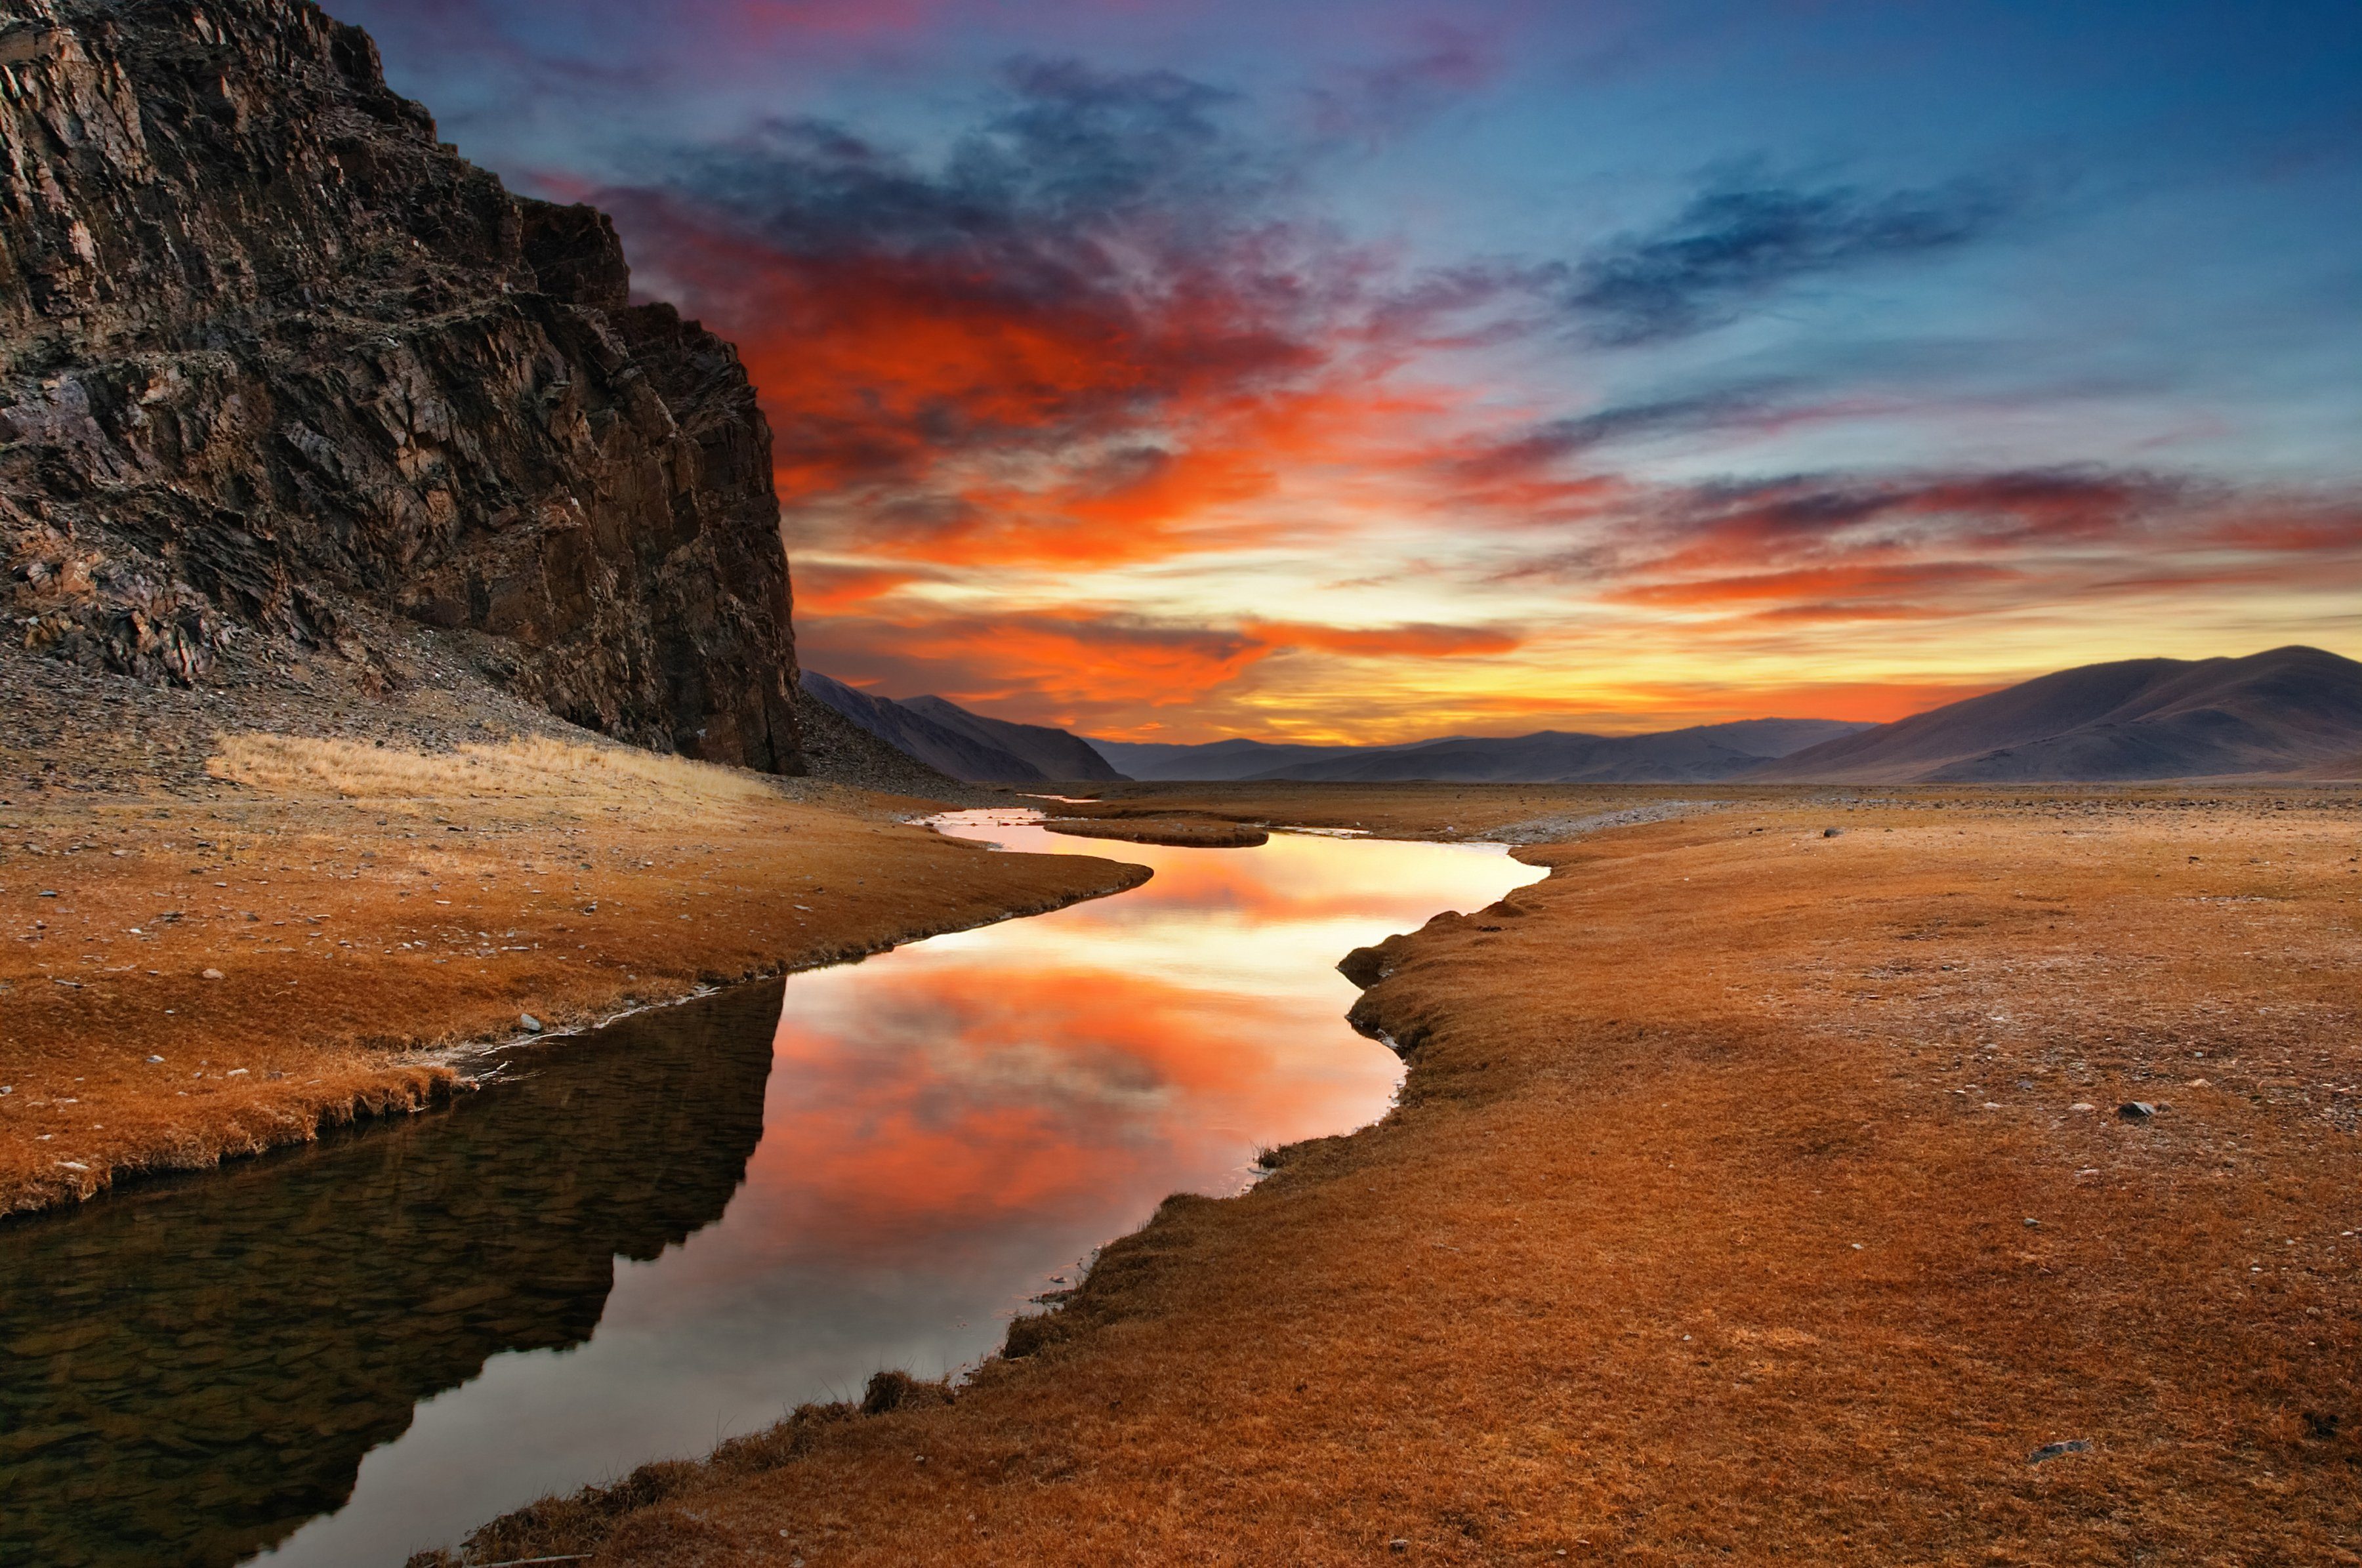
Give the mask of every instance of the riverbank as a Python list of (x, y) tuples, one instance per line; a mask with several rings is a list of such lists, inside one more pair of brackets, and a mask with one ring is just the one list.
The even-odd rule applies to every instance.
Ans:
[(216, 740), (201, 776), (109, 778), (104, 792), (17, 787), (0, 799), (0, 1214), (78, 1200), (138, 1172), (193, 1168), (296, 1141), (357, 1117), (414, 1110), (465, 1091), (469, 1043), (562, 1031), (718, 984), (843, 960), (922, 936), (1052, 908), (1136, 885), (1143, 871), (1107, 860), (995, 855), (903, 821), (932, 803), (535, 735), (423, 751), (357, 739), (235, 734)]
[(1268, 841), (1268, 832), (1262, 826), (1208, 817), (1162, 813), (1144, 817), (1050, 817), (1043, 824), (1047, 831), (1063, 835), (1184, 847), (1212, 848), (1254, 847)]
[[(2354, 1330), (2362, 1167), (2362, 797), (2312, 790), (1720, 794), (1718, 808), (1517, 851), (1553, 874), (1487, 911), (1445, 916), (1362, 957), (1357, 1021), (1405, 1046), (1412, 1067), (1397, 1110), (1371, 1131), (1275, 1152), (1273, 1175), (1238, 1199), (1175, 1198), (1107, 1253), (1063, 1311), (1029, 1320), (950, 1402), (881, 1378), (868, 1406), (814, 1408), (700, 1463), (652, 1465), (614, 1489), (512, 1515), (475, 1538), (472, 1562), (586, 1551), (600, 1563), (1460, 1562), (2357, 1562), (2347, 1529), (2362, 1500), (2362, 1337)], [(1337, 803), (1315, 824), (1442, 837), (1630, 809), (1645, 801), (1535, 790), (1415, 791)], [(1193, 787), (1157, 803), (1253, 820), (1272, 804), (1253, 787)]]

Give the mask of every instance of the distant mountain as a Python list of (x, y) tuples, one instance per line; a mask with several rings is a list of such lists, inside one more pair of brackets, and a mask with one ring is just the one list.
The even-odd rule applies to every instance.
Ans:
[(1142, 780), (1223, 781), (1249, 778), (1292, 763), (1353, 755), (1386, 748), (1278, 744), (1239, 738), (1198, 745), (1113, 742), (1093, 738), (1090, 744), (1132, 778)]
[(985, 745), (996, 746), (1032, 766), (1045, 779), (1073, 781), (1118, 781), (1126, 778), (1090, 743), (1061, 728), (1017, 723), (977, 714), (938, 696), (922, 696), (900, 701), (902, 709)]
[(1749, 775), (1750, 781), (1965, 783), (2110, 781), (2278, 776), (2352, 777), (2362, 757), (2362, 664), (2312, 647), (2290, 646), (2238, 658), (2132, 660), (2075, 668), (1795, 752)]
[(810, 776), (887, 793), (929, 798), (957, 790), (958, 780), (919, 761), (844, 716), (800, 681), (795, 695), (797, 723)]
[(1833, 720), (1768, 718), (1621, 737), (1548, 731), (1509, 738), (1459, 737), (1385, 749), (1362, 749), (1287, 764), (1251, 777), (1264, 779), (1367, 782), (1425, 780), (1454, 782), (1650, 783), (1710, 782), (1742, 775), (1788, 753), (1855, 732), (1863, 725)]
[(808, 668), (800, 673), (802, 689), (810, 696), (911, 758), (963, 781), (1038, 784), (1067, 780), (1116, 780), (1123, 778), (1084, 741), (1062, 730), (988, 719), (935, 696), (901, 701), (872, 696)]
[(1763, 719), (1617, 738), (1549, 730), (1514, 738), (1452, 737), (1382, 746), (1287, 745), (1237, 739), (1195, 745), (1096, 741), (1092, 744), (1134, 778), (1156, 780), (1258, 780), (1526, 782), (1698, 782), (1731, 777), (1797, 750), (1868, 726), (1838, 721)]

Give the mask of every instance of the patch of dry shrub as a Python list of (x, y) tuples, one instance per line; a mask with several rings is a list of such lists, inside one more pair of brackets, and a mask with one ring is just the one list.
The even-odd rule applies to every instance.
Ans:
[(777, 800), (778, 793), (758, 776), (746, 771), (629, 747), (576, 745), (539, 736), (458, 747), (450, 752), (417, 752), (345, 740), (245, 734), (224, 736), (206, 767), (213, 777), (273, 794), (375, 801), (557, 798), (706, 804)]

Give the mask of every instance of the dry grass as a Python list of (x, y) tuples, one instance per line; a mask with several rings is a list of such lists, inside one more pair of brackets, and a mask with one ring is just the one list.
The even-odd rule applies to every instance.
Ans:
[(206, 770), (215, 778), (272, 794), (328, 797), (390, 804), (429, 803), (441, 801), (565, 800), (598, 805), (620, 802), (699, 806), (776, 800), (778, 792), (759, 776), (745, 771), (623, 746), (590, 746), (536, 736), (427, 754), (344, 740), (260, 734), (224, 736)]
[(676, 758), (535, 740), (427, 755), (337, 742), (241, 735), (225, 740), (213, 772), (245, 788), (216, 798), (49, 795), (0, 814), (0, 1214), (90, 1196), (127, 1172), (194, 1167), (303, 1138), (353, 1116), (416, 1107), (451, 1092), (455, 1073), (437, 1055), (456, 1043), (517, 1034), (523, 1012), (561, 1029), (716, 983), (830, 961), (1131, 885), (1141, 872), (1099, 859), (996, 855), (893, 820), (899, 802), (844, 790), (800, 803), (759, 778)]
[[(673, 1467), (583, 1535), (500, 1534), (501, 1556), (603, 1539), (598, 1562), (638, 1564), (1529, 1563), (2353, 1563), (2362, 1502), (2362, 1330), (2356, 1327), (2362, 1078), (2362, 815), (2351, 792), (2296, 801), (1918, 794), (1897, 805), (1756, 803), (1525, 852), (1555, 874), (1492, 909), (1390, 944), (1362, 1020), (1417, 1045), (1401, 1109), (1375, 1131), (1281, 1151), (1274, 1176), (1239, 1200), (1172, 1199), (1145, 1231), (1113, 1246), (1067, 1311), (1018, 1335), (1030, 1355), (988, 1365), (954, 1406), (804, 1422), (734, 1447), (711, 1470)], [(1440, 833), (1432, 801), (1407, 800), (1389, 825)], [(2166, 1107), (2145, 1122), (2113, 1114), (2131, 1099)], [(2044, 1445), (2071, 1439), (2091, 1448), (2031, 1463)]]

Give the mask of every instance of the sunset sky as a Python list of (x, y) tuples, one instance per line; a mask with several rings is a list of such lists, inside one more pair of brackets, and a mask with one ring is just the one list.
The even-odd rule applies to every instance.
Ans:
[(1514, 3), (825, 0), (329, 0), (380, 39), (392, 83), (436, 112), (444, 137), (521, 190), (614, 213), (643, 296), (671, 299), (739, 343), (772, 423), (805, 664), (889, 697), (937, 692), (983, 712), (1122, 739), (1386, 740), (1560, 728), (1629, 731), (1772, 713), (1885, 719), (2061, 666), (2124, 657), (2234, 655), (2301, 641), (2362, 657), (2362, 7), (2324, 4)]

